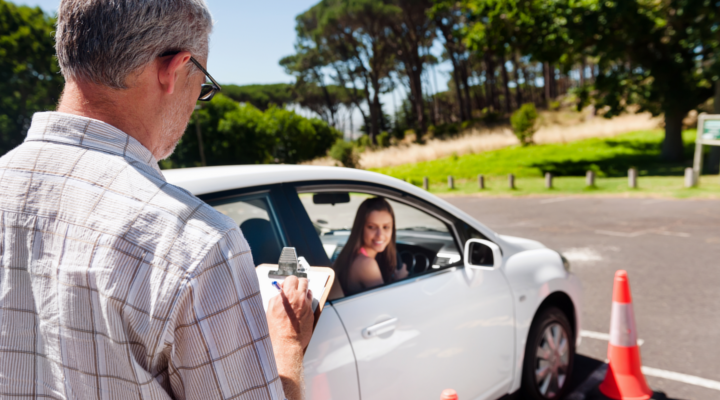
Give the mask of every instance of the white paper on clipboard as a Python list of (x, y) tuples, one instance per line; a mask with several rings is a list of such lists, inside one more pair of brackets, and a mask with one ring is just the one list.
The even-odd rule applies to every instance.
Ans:
[[(285, 278), (279, 277), (268, 277), (268, 272), (273, 269), (277, 269), (277, 267), (261, 267), (255, 268), (260, 287), (260, 293), (266, 313), (270, 299), (276, 296), (280, 293), (272, 284), (273, 280), (281, 284)], [(314, 271), (307, 271), (308, 277), (308, 288), (312, 291), (313, 299), (313, 311), (314, 313), (324, 292), (330, 275), (329, 273)]]

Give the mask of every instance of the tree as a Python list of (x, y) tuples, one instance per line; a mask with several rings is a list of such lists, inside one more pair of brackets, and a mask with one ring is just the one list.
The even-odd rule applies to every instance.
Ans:
[(654, 115), (665, 114), (665, 137), (662, 147), (662, 157), (669, 161), (678, 161), (683, 159), (682, 120), (688, 112), (713, 96), (714, 84), (720, 77), (720, 8), (716, 0), (673, 0), (657, 1), (635, 0), (611, 1), (590, 0), (576, 3), (565, 0), (562, 11), (566, 15), (567, 27), (575, 52), (597, 57), (600, 73), (596, 78), (597, 108), (607, 107), (606, 116), (617, 115), (631, 105), (638, 105), (641, 111), (649, 111)]
[[(285, 57), (279, 62), (285, 69), (288, 74), (296, 76), (296, 93), (304, 98), (306, 105), (321, 116), (324, 120), (334, 126), (336, 125), (335, 114), (337, 113), (339, 102), (331, 96), (330, 92), (326, 86), (324, 68), (327, 63), (317, 47), (308, 47), (301, 42), (296, 44), (296, 54)], [(321, 98), (315, 94), (319, 92), (321, 95), (322, 102), (316, 101)]]
[(472, 118), (471, 109), (471, 102), (468, 78), (468, 56), (467, 49), (465, 45), (465, 36), (463, 31), (465, 27), (465, 15), (460, 7), (458, 2), (451, 0), (436, 0), (434, 5), (429, 12), (435, 22), (435, 25), (440, 32), (440, 36), (444, 45), (446, 58), (450, 60), (453, 67), (453, 79), (458, 104), (459, 118), (461, 122)]
[[(380, 133), (383, 116), (380, 95), (393, 85), (388, 76), (394, 67), (394, 50), (389, 44), (391, 32), (388, 28), (391, 18), (399, 12), (398, 8), (381, 0), (323, 0), (296, 18), (297, 26), (298, 40), (302, 46), (316, 48), (318, 54), (322, 55), (323, 64), (335, 70), (333, 78), (340, 87), (346, 90), (348, 96), (362, 113), (371, 139), (374, 144), (376, 136)], [(370, 116), (365, 115), (358, 97), (359, 93), (364, 95), (364, 100), (368, 107)], [(357, 85), (362, 86), (359, 91)]]
[(40, 8), (32, 8), (25, 6), (17, 6), (4, 0), (0, 0), (0, 156), (23, 142), (34, 112), (54, 110), (64, 83), (55, 57), (53, 33), (55, 20), (44, 14)]
[(249, 103), (261, 110), (266, 110), (272, 105), (282, 107), (295, 101), (291, 84), (280, 83), (278, 84), (257, 84), (240, 86), (234, 85), (222, 85), (222, 93), (226, 96), (238, 102)]
[(342, 134), (321, 120), (304, 118), (291, 111), (272, 105), (264, 112), (248, 103), (241, 105), (219, 93), (209, 103), (203, 104), (202, 108), (194, 112), (185, 134), (169, 159), (161, 161), (162, 168), (176, 168), (200, 166), (198, 138), (194, 132), (195, 124), (199, 122), (203, 133), (203, 144), (209, 165), (260, 164), (277, 162), (282, 163), (297, 163), (325, 155), (328, 150)]
[(393, 33), (388, 43), (395, 51), (395, 58), (399, 61), (408, 80), (408, 85), (410, 90), (409, 99), (412, 105), (412, 111), (416, 126), (418, 137), (422, 136), (426, 129), (425, 113), (422, 78), (426, 57), (421, 56), (421, 49), (430, 47), (435, 38), (434, 29), (434, 21), (428, 17), (427, 12), (432, 5), (432, 0), (393, 0), (392, 4), (398, 8), (390, 14), (388, 27)]

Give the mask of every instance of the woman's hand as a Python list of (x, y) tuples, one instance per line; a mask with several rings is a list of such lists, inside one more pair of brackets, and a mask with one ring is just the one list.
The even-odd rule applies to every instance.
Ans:
[(408, 270), (407, 269), (407, 265), (404, 263), (403, 262), (401, 269), (395, 272), (395, 280), (398, 281), (406, 278), (409, 274)]

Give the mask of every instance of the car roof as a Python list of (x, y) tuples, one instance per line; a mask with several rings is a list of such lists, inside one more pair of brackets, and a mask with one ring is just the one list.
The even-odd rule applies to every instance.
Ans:
[(203, 167), (163, 170), (164, 175), (168, 182), (186, 189), (195, 195), (199, 195), (237, 189), (291, 182), (316, 181), (333, 181), (340, 180), (383, 185), (392, 188), (398, 189), (437, 206), (474, 226), (486, 235), (497, 236), (494, 232), (464, 212), (442, 199), (416, 186), (401, 180), (382, 174), (358, 169), (337, 167), (296, 165), (282, 165), (244, 165)]

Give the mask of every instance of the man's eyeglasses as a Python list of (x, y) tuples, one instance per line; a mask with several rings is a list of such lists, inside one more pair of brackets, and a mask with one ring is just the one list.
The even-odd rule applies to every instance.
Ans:
[[(213, 98), (215, 94), (221, 91), (221, 87), (212, 77), (201, 65), (198, 61), (191, 56), (190, 60), (195, 66), (201, 70), (212, 83), (210, 84), (206, 83), (202, 85), (200, 95), (198, 99), (200, 101), (209, 101)], [(158, 57), (164, 57), (178, 54), (180, 51), (170, 51), (162, 54)]]

